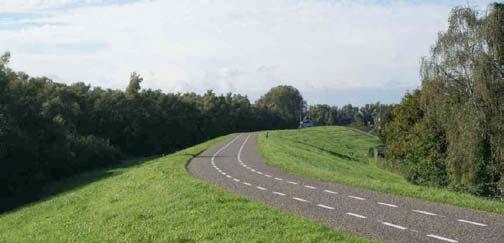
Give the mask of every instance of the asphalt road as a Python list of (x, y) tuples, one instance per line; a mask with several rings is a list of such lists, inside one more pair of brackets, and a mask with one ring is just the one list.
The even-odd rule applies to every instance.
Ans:
[(264, 203), (273, 207), (308, 218), (336, 229), (345, 229), (357, 235), (389, 242), (483, 242), (504, 243), (504, 216), (471, 210), (409, 198), (391, 195), (337, 184), (327, 183), (288, 174), (280, 169), (267, 166), (260, 156), (257, 147), (255, 133), (238, 135), (209, 149), (192, 160), (188, 166), (188, 170), (196, 177), (227, 190)]

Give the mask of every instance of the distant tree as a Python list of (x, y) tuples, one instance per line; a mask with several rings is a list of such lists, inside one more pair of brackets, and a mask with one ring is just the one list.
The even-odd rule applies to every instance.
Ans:
[(291, 86), (281, 85), (271, 89), (257, 101), (257, 105), (264, 108), (268, 109), (275, 113), (278, 113), (280, 117), (286, 121), (289, 127), (296, 127), (300, 116), (302, 116), (305, 106), (305, 102), (300, 92), (295, 88)]
[(126, 89), (126, 93), (125, 91), (126, 96), (130, 98), (137, 97), (141, 87), (140, 85), (143, 80), (143, 79), (140, 75), (135, 72), (133, 72), (132, 74), (131, 72), (129, 83)]
[(334, 124), (331, 107), (328, 105), (322, 105), (318, 104), (320, 105), (315, 105), (311, 106), (308, 108), (308, 112), (315, 126), (334, 125)]

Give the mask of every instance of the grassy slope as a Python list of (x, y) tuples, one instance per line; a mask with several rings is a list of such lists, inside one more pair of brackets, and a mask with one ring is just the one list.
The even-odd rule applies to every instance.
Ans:
[(283, 168), (291, 173), (314, 178), (326, 181), (340, 183), (362, 188), (385, 192), (393, 194), (418, 198), (431, 201), (445, 203), (463, 207), (504, 214), (504, 201), (487, 200), (468, 194), (455, 192), (444, 189), (417, 186), (409, 183), (401, 176), (378, 167), (373, 159), (368, 159), (367, 152), (369, 148), (379, 143), (378, 138), (355, 131), (345, 127), (317, 127), (308, 129), (276, 131), (269, 132), (269, 138), (265, 139), (264, 132), (259, 137), (259, 144), (263, 158), (271, 165)]
[(219, 138), (159, 159), (153, 159), (140, 164), (134, 164), (127, 167), (90, 172), (69, 179), (60, 184), (66, 192), (0, 216), (0, 242), (56, 242), (91, 241), (95, 242), (112, 241), (129, 241), (136, 242), (159, 241), (167, 242), (200, 241), (233, 242), (250, 241), (274, 241), (289, 242), (310, 241), (314, 242), (325, 241), (365, 241), (339, 231), (334, 231), (318, 224), (267, 207), (262, 204), (250, 201), (199, 181), (190, 176), (184, 167), (188, 160), (203, 150), (225, 138)]

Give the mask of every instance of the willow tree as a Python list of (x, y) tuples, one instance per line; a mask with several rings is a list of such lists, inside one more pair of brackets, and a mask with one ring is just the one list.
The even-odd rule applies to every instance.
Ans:
[(423, 59), (421, 68), (422, 82), (422, 108), (425, 112), (425, 120), (440, 125), (437, 129), (442, 131), (446, 137), (446, 162), (449, 183), (452, 187), (483, 195), (491, 195), (502, 194), (504, 187), (504, 144), (503, 140), (504, 132), (504, 4), (495, 3), (490, 6), (486, 12), (480, 12), (470, 8), (457, 8), (453, 9), (449, 18), (448, 30), (439, 34), (438, 40), (432, 49), (430, 57)]

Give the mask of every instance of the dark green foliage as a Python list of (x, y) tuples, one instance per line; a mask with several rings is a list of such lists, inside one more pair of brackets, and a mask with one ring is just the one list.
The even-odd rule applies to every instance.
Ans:
[(308, 111), (309, 116), (312, 118), (315, 126), (336, 125), (351, 125), (365, 130), (374, 129), (377, 133), (381, 132), (380, 128), (383, 120), (386, 120), (392, 106), (378, 103), (373, 104), (367, 104), (362, 107), (356, 107), (349, 104), (340, 108), (335, 106), (323, 105), (315, 105), (309, 106)]
[(423, 78), (421, 91), (406, 95), (401, 104), (393, 109), (391, 119), (385, 127), (385, 137), (387, 145), (387, 157), (392, 166), (398, 167), (409, 180), (419, 184), (444, 186), (485, 196), (500, 196), (504, 191), (504, 108), (504, 68), (503, 64), (504, 34), (504, 5), (495, 3), (484, 15), (470, 8), (455, 8), (451, 13), (448, 30), (439, 34), (439, 39), (432, 49), (432, 55), (422, 61), (421, 73)]
[[(210, 91), (201, 96), (193, 93), (181, 94), (163, 93), (157, 90), (141, 90), (140, 84), (142, 79), (138, 74), (133, 73), (126, 91), (95, 89), (83, 83), (68, 85), (53, 82), (46, 78), (32, 78), (23, 73), (17, 73), (6, 67), (10, 55), (5, 53), (0, 62), (0, 211), (11, 207), (20, 202), (6, 204), (6, 200), (23, 197), (27, 195), (33, 199), (37, 197), (38, 188), (46, 182), (97, 167), (110, 165), (118, 162), (122, 158), (133, 156), (145, 156), (172, 152), (220, 135), (236, 132), (290, 127), (291, 117), (286, 116), (287, 107), (274, 103), (278, 101), (287, 102), (291, 98), (295, 99), (294, 104), (303, 99), (297, 91), (297, 96), (275, 97), (282, 94), (267, 95), (272, 100), (267, 108), (251, 105), (247, 97), (235, 94), (217, 95)], [(282, 107), (274, 110), (270, 107)]]
[(286, 122), (285, 126), (293, 128), (297, 127), (305, 107), (305, 102), (299, 91), (295, 88), (291, 86), (286, 86), (282, 85), (273, 88), (269, 91), (257, 101), (258, 108), (266, 109), (274, 113), (276, 113)]
[(445, 138), (441, 130), (438, 130), (435, 124), (427, 120), (420, 104), (421, 94), (420, 90), (415, 90), (414, 92), (406, 95), (403, 99), (400, 105), (395, 108), (391, 114), (392, 118), (390, 122), (385, 125), (385, 141), (387, 141), (387, 148), (386, 157), (389, 165), (392, 169), (401, 171), (405, 175), (407, 179), (417, 184), (428, 185), (435, 185), (446, 186), (447, 180), (446, 169), (444, 163)]

